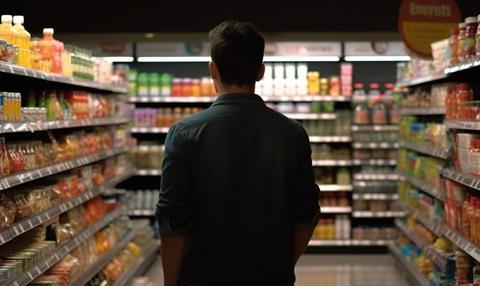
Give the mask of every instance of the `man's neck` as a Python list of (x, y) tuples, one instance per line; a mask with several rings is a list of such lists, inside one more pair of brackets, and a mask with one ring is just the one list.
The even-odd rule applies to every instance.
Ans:
[(240, 93), (253, 94), (255, 90), (255, 86), (242, 86), (232, 85), (230, 86), (225, 86), (220, 89), (219, 90), (219, 94), (236, 93)]

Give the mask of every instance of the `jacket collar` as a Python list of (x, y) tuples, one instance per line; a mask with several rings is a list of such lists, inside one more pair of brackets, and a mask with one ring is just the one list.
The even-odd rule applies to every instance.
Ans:
[(259, 96), (255, 94), (245, 93), (227, 93), (219, 96), (218, 97), (213, 104), (213, 105), (226, 104), (233, 103), (237, 103), (264, 104), (264, 103), (263, 99)]

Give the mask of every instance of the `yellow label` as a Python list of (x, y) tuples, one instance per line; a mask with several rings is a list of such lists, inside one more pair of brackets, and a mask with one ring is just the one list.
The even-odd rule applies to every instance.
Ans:
[(446, 23), (424, 22), (404, 22), (401, 28), (402, 28), (404, 40), (408, 46), (412, 49), (424, 55), (431, 55), (431, 43), (444, 39), (449, 37), (449, 33), (450, 29), (458, 24), (455, 23)]

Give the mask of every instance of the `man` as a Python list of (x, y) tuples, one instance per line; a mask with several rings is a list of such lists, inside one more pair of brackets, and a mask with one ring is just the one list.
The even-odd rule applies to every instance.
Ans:
[(197, 286), (289, 286), (294, 284), (294, 266), (306, 247), (318, 220), (319, 211), (318, 200), (319, 191), (314, 181), (308, 135), (300, 124), (268, 108), (260, 97), (254, 94), (255, 82), (262, 79), (264, 72), (263, 58), (265, 41), (252, 24), (227, 20), (210, 31), (211, 51), (210, 73), (219, 96), (209, 109), (174, 124), (167, 135), (160, 196), (156, 211), (162, 242), (161, 251), (164, 274), (165, 286), (191, 285)]

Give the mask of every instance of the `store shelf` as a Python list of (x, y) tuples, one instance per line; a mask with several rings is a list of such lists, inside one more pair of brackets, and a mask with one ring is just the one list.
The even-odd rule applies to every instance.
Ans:
[(362, 160), (358, 159), (354, 159), (353, 162), (354, 165), (359, 166), (395, 166), (397, 165), (397, 161), (392, 159), (364, 159)]
[(402, 211), (381, 211), (377, 212), (367, 211), (353, 211), (352, 216), (356, 218), (394, 218), (403, 217), (407, 214), (406, 213)]
[(444, 226), (442, 230), (443, 235), (450, 240), (457, 246), (477, 261), (480, 262), (480, 246), (476, 244), (458, 232), (446, 226)]
[(401, 110), (401, 114), (404, 115), (427, 115), (425, 116), (434, 115), (445, 115), (445, 107), (429, 107), (431, 108), (425, 107), (403, 107)]
[(321, 192), (331, 192), (344, 191), (348, 192), (353, 190), (353, 189), (352, 185), (337, 185), (333, 184), (329, 185), (325, 184), (326, 185), (319, 184), (318, 186)]
[(431, 75), (421, 77), (409, 80), (408, 81), (398, 82), (396, 84), (397, 87), (409, 87), (417, 85), (425, 84), (434, 82), (440, 80), (444, 79), (448, 76), (442, 72), (441, 74)]
[(351, 101), (351, 96), (343, 96), (321, 95), (305, 95), (303, 96), (262, 96), (263, 100), (269, 102), (347, 102)]
[(354, 174), (354, 180), (361, 181), (397, 181), (399, 178), (400, 177), (396, 174)]
[(168, 133), (169, 129), (169, 127), (133, 127), (129, 129), (131, 133), (139, 133), (156, 134), (156, 133), (163, 134), (161, 133), (165, 134)]
[(383, 100), (393, 100), (394, 98), (394, 96), (393, 95), (385, 94), (370, 95), (366, 94), (367, 95), (353, 95), (352, 98), (352, 102), (355, 103), (359, 103), (371, 101), (376, 99), (380, 98)]
[(152, 263), (157, 259), (157, 255), (160, 244), (160, 240), (154, 240), (142, 251), (142, 255), (140, 259), (124, 273), (122, 275), (112, 286), (123, 286), (127, 285), (129, 281), (135, 277), (141, 275), (146, 272)]
[(435, 222), (427, 218), (427, 217), (416, 212), (415, 211), (412, 215), (415, 219), (436, 235), (438, 236), (442, 236), (443, 234), (443, 226), (441, 223)]
[(85, 242), (95, 235), (98, 231), (102, 229), (124, 213), (124, 207), (119, 207), (109, 213), (99, 221), (86, 229), (74, 238), (60, 245), (44, 257), (27, 271), (18, 276), (15, 280), (10, 282), (12, 286), (24, 286), (28, 284), (51, 267), (62, 259), (73, 250), (83, 243)]
[(444, 273), (446, 270), (446, 257), (431, 245), (430, 245), (419, 237), (412, 231), (401, 221), (397, 219), (395, 220), (395, 224), (418, 248), (422, 249), (427, 256), (433, 261), (435, 265), (441, 269)]
[(363, 132), (378, 131), (389, 132), (398, 131), (398, 125), (352, 125), (351, 130), (355, 132)]
[(413, 143), (405, 141), (400, 141), (398, 145), (402, 148), (404, 148), (424, 154), (428, 155), (445, 160), (448, 159), (449, 153), (447, 150), (443, 150), (435, 148), (432, 144), (426, 143)]
[(308, 246), (385, 246), (392, 242), (389, 240), (366, 240), (346, 239), (340, 239), (336, 240), (311, 240), (308, 244)]
[(443, 177), (454, 181), (461, 184), (477, 190), (480, 190), (480, 178), (479, 178), (458, 172), (452, 168), (444, 168), (442, 171), (442, 175)]
[(395, 149), (399, 147), (398, 143), (386, 142), (369, 142), (367, 143), (357, 142), (353, 144), (353, 148), (356, 149)]
[(325, 214), (328, 213), (342, 214), (343, 213), (350, 213), (352, 212), (352, 208), (349, 206), (342, 207), (340, 206), (328, 206), (322, 207), (321, 205), (321, 213)]
[(102, 186), (88, 191), (55, 206), (38, 214), (15, 223), (9, 227), (0, 231), (0, 245), (2, 245), (32, 229), (78, 206), (93, 198), (105, 193), (109, 189), (132, 175), (132, 171), (131, 172), (115, 177)]
[(334, 113), (284, 113), (285, 116), (296, 120), (335, 120), (336, 118), (336, 114)]
[(349, 136), (309, 136), (310, 143), (334, 143), (351, 142), (351, 137)]
[(463, 120), (446, 120), (445, 123), (446, 127), (450, 129), (456, 129), (469, 130), (480, 131), (480, 121), (478, 120), (465, 121)]
[(353, 197), (354, 200), (396, 200), (399, 198), (398, 194), (377, 193), (354, 193), (352, 197)]
[(446, 68), (445, 71), (446, 74), (451, 74), (462, 71), (471, 70), (479, 66), (480, 66), (480, 57), (476, 56), (478, 57), (473, 58), (458, 64), (454, 65), (452, 65)]
[(131, 216), (154, 216), (155, 214), (155, 210), (151, 209), (147, 209), (143, 210), (128, 210), (128, 215)]
[(6, 176), (0, 179), (0, 191), (22, 184), (65, 171), (80, 167), (117, 155), (128, 151), (130, 147), (120, 147), (105, 151), (92, 155), (87, 156), (48, 166), (32, 170)]
[(389, 248), (390, 252), (396, 259), (401, 265), (402, 267), (407, 273), (410, 278), (411, 281), (415, 283), (415, 285), (422, 286), (430, 286), (431, 284), (429, 281), (418, 268), (415, 267), (414, 262), (409, 262), (402, 254), (400, 249), (396, 245), (392, 243), (393, 244), (389, 244)]
[(77, 276), (78, 278), (71, 282), (68, 286), (84, 286), (98, 273), (109, 263), (113, 260), (118, 253), (120, 253), (135, 236), (135, 231), (131, 230), (125, 234), (121, 240), (117, 242), (113, 248), (111, 249), (96, 262), (85, 271), (80, 274), (82, 275)]
[(213, 96), (209, 97), (205, 96), (201, 97), (197, 96), (138, 96), (134, 97), (130, 97), (128, 101), (131, 103), (213, 103), (217, 98)]
[(407, 182), (414, 186), (418, 189), (432, 196), (441, 201), (444, 201), (446, 196), (446, 192), (444, 190), (440, 190), (432, 186), (428, 183), (422, 180), (409, 176), (405, 174), (402, 174), (402, 176), (406, 182)]
[(48, 121), (44, 122), (30, 122), (0, 123), (0, 134), (30, 132), (51, 130), (84, 127), (111, 125), (124, 124), (129, 122), (129, 118), (110, 117), (106, 118), (97, 118), (77, 120)]
[(312, 166), (316, 167), (331, 166), (351, 166), (352, 164), (352, 160), (312, 160)]
[(160, 169), (138, 169), (135, 173), (136, 176), (160, 176), (162, 174), (162, 170)]
[(120, 93), (127, 93), (128, 89), (125, 87), (103, 84), (92, 81), (74, 78), (52, 73), (48, 73), (31, 69), (25, 68), (20, 66), (9, 64), (4, 62), (0, 62), (0, 74), (8, 74), (13, 76), (17, 76), (24, 79), (41, 80), (41, 81), (57, 83), (79, 88), (83, 88), (92, 89), (103, 92)]

